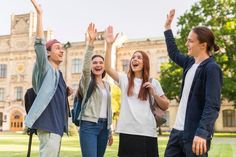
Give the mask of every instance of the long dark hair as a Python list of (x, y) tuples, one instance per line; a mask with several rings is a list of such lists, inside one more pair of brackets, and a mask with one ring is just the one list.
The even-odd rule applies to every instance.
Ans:
[(211, 52), (214, 51), (218, 51), (219, 49), (219, 45), (218, 47), (215, 43), (215, 37), (212, 31), (208, 28), (204, 26), (199, 26), (194, 28), (193, 27), (192, 31), (197, 34), (197, 37), (200, 43), (202, 43), (206, 42), (207, 44), (207, 52), (209, 56), (211, 56)]
[[(144, 83), (148, 81), (149, 81), (150, 69), (149, 57), (148, 56), (144, 51), (135, 51), (133, 54), (133, 55), (138, 52), (141, 53), (141, 54), (143, 58), (143, 62), (142, 77), (143, 77), (142, 84), (141, 84), (139, 92), (138, 97), (140, 100), (147, 100), (148, 91), (149, 90), (144, 87), (143, 86)], [(134, 83), (134, 79), (135, 75), (134, 72), (131, 67), (131, 60), (129, 64), (129, 69), (127, 74), (128, 78), (128, 87), (127, 94), (128, 96), (132, 96), (133, 95)]]

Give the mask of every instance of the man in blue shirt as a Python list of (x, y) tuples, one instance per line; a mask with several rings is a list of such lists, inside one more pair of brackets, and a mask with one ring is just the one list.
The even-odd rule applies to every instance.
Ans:
[(200, 155), (206, 157), (210, 147), (210, 143), (213, 135), (215, 122), (218, 116), (218, 113), (220, 109), (220, 99), (222, 83), (222, 74), (221, 70), (212, 57), (211, 52), (219, 50), (219, 48), (215, 43), (215, 38), (211, 30), (206, 27), (196, 27), (192, 29), (188, 36), (186, 45), (188, 49), (188, 56), (180, 53), (176, 45), (171, 29), (171, 24), (176, 10), (171, 10), (167, 17), (165, 25), (166, 32), (164, 32), (167, 46), (168, 54), (171, 60), (183, 68), (183, 79), (180, 97), (180, 102), (175, 123), (171, 132), (165, 153), (165, 157), (194, 157)]
[(67, 96), (71, 94), (72, 90), (67, 87), (62, 74), (58, 67), (63, 60), (63, 53), (64, 55), (63, 47), (61, 43), (55, 39), (48, 41), (45, 45), (44, 34), (42, 24), (42, 11), (40, 5), (37, 4), (35, 0), (31, 0), (37, 12), (37, 28), (35, 44), (36, 60), (33, 71), (33, 75), (32, 82), (34, 91), (37, 95), (29, 112), (26, 117), (25, 122), (26, 127), (30, 128), (37, 129), (37, 133), (40, 141), (40, 157), (58, 157), (59, 155), (61, 143), (61, 137), (63, 136), (63, 132), (68, 132), (68, 116), (69, 110), (67, 100)]

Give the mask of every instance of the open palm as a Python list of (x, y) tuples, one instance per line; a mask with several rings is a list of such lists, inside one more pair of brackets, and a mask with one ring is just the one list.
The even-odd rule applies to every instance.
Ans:
[(173, 20), (175, 14), (175, 10), (173, 8), (171, 11), (170, 9), (169, 15), (168, 13), (165, 25), (165, 28), (169, 29), (171, 26), (171, 24)]
[(113, 28), (114, 27), (110, 26), (106, 29), (105, 35), (104, 36), (107, 43), (110, 44), (114, 43), (118, 36), (118, 32), (115, 37), (113, 34)]
[(90, 23), (87, 30), (88, 36), (88, 40), (90, 41), (94, 41), (96, 38), (97, 34), (97, 30), (95, 28), (95, 24), (91, 23)]

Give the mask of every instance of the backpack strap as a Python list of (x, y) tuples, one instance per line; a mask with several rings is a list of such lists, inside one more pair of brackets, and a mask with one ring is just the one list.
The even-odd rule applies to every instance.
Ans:
[(92, 81), (90, 81), (86, 95), (84, 102), (85, 103), (80, 104), (82, 105), (81, 108), (81, 112), (79, 120), (80, 122), (82, 120), (82, 116), (86, 107), (86, 104), (88, 100), (91, 96), (93, 92), (94, 87), (92, 86), (94, 86)]
[(93, 81), (90, 81), (87, 92), (84, 104), (86, 104), (88, 100), (91, 96), (93, 92), (94, 87), (92, 86), (94, 86), (92, 82)]
[[(151, 95), (148, 91), (149, 103), (151, 107), (153, 104), (153, 100)], [(152, 83), (153, 79), (154, 78), (149, 78), (149, 82)]]

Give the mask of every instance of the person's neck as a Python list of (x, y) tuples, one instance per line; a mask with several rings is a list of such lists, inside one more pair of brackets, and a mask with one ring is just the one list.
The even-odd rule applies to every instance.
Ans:
[(103, 82), (102, 77), (100, 76), (96, 76), (95, 79), (98, 84), (102, 84)]
[(54, 62), (51, 60), (49, 60), (50, 64), (52, 65), (54, 69), (58, 70), (59, 68), (59, 64)]
[(99, 87), (104, 88), (104, 84), (102, 78), (103, 77), (99, 77), (99, 76), (95, 78), (96, 82), (96, 83)]
[(143, 72), (135, 72), (135, 78), (139, 78), (142, 79), (143, 78), (142, 73)]
[(195, 64), (199, 64), (210, 57), (206, 52), (204, 52), (200, 53), (197, 57), (193, 57), (195, 58)]

